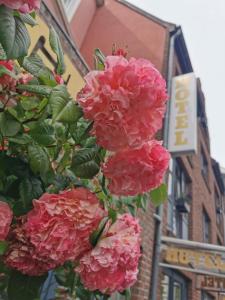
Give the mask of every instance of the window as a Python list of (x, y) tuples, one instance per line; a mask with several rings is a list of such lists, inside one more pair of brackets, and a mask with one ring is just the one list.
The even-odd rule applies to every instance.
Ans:
[(206, 292), (202, 292), (201, 295), (201, 300), (214, 300), (214, 297), (213, 297), (207, 293)]
[(80, 3), (80, 0), (62, 0), (62, 3), (64, 7), (65, 11), (69, 21), (71, 20), (74, 14)]
[(179, 238), (188, 239), (189, 237), (188, 231), (189, 223), (189, 217), (191, 194), (191, 183), (184, 170), (178, 158), (173, 160), (171, 160), (169, 171), (168, 184), (168, 222), (169, 228), (173, 233), (175, 235)]
[(163, 275), (163, 277), (161, 281), (161, 300), (187, 300), (187, 280), (182, 276), (175, 272), (168, 270)]
[(207, 184), (208, 182), (208, 162), (204, 151), (202, 147), (201, 150), (201, 172), (203, 177), (206, 182)]
[(214, 195), (215, 199), (215, 204), (216, 214), (216, 218), (217, 226), (220, 232), (223, 234), (223, 211), (221, 195), (218, 193), (216, 187), (215, 190)]
[(209, 243), (211, 238), (211, 233), (210, 235), (211, 227), (211, 222), (209, 217), (205, 210), (203, 208), (203, 242)]

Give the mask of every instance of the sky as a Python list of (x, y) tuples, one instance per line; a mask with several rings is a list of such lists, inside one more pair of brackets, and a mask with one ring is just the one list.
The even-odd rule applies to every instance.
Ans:
[(201, 80), (202, 88), (206, 98), (206, 110), (208, 119), (208, 123), (210, 135), (211, 149), (211, 155), (219, 162), (221, 166), (225, 167), (225, 89), (225, 61), (225, 0), (136, 0), (128, 0), (133, 4), (162, 19), (182, 26), (182, 28), (187, 46), (195, 73)]

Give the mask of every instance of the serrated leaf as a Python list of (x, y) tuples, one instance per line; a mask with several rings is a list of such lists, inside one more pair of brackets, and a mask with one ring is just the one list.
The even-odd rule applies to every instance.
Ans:
[(26, 207), (30, 208), (32, 203), (33, 198), (34, 199), (38, 199), (43, 193), (42, 184), (40, 180), (34, 177), (30, 177), (22, 180), (19, 186), (19, 190), (20, 198), (22, 202), (24, 207)]
[(43, 85), (18, 85), (17, 88), (18, 90), (25, 91), (36, 94), (41, 95), (49, 96), (50, 95), (52, 91), (52, 87)]
[(4, 254), (6, 251), (8, 247), (8, 243), (5, 241), (0, 241), (0, 256)]
[(25, 25), (24, 24), (21, 20), (21, 19), (16, 16), (13, 15), (13, 10), (6, 7), (7, 6), (1, 5), (0, 8), (0, 42), (7, 56), (7, 59), (15, 59), (27, 55), (28, 49), (30, 45), (30, 38), (27, 30)]
[(88, 179), (90, 179), (94, 177), (99, 171), (100, 165), (100, 160), (98, 156), (98, 151), (100, 150), (96, 147), (97, 148), (88, 148), (77, 151), (73, 157), (72, 162), (71, 169), (77, 177)]
[(67, 123), (73, 123), (77, 122), (82, 115), (82, 111), (80, 107), (76, 104), (74, 100), (72, 100), (68, 102), (63, 109), (58, 115), (56, 118), (56, 121), (59, 121)]
[(45, 146), (52, 145), (55, 141), (54, 131), (54, 127), (50, 125), (45, 122), (39, 123), (37, 122), (33, 128), (29, 131), (29, 135), (39, 144)]
[(77, 121), (81, 116), (82, 113), (80, 108), (76, 105), (75, 101), (71, 99), (69, 94), (67, 91), (66, 87), (64, 85), (60, 85), (53, 88), (53, 89), (50, 96), (49, 102), (52, 109), (53, 121), (59, 121), (67, 123), (73, 123)]
[(157, 188), (151, 191), (150, 192), (150, 196), (152, 201), (155, 206), (158, 206), (164, 202), (167, 198), (167, 185), (165, 184), (160, 185), (158, 188)]
[(45, 65), (39, 55), (35, 54), (32, 54), (28, 57), (24, 58), (23, 65), (22, 65), (24, 69), (40, 80), (41, 84), (42, 84), (53, 87), (57, 85), (56, 81), (51, 70), (47, 67)]
[(31, 54), (29, 57), (25, 57), (22, 65), (24, 69), (30, 73), (35, 76), (39, 73), (40, 69), (44, 68), (45, 66), (42, 60), (39, 55), (35, 54)]
[(21, 127), (20, 123), (14, 119), (6, 112), (2, 112), (1, 114), (0, 112), (0, 131), (3, 136), (11, 137), (16, 135), (19, 131)]
[(32, 141), (31, 137), (26, 134), (20, 134), (22, 135), (18, 135), (14, 137), (10, 137), (9, 136), (8, 141), (16, 144), (25, 145), (31, 142)]
[(108, 217), (104, 217), (100, 222), (97, 229), (91, 234), (89, 239), (92, 246), (95, 247), (104, 230), (105, 227), (109, 219)]
[(2, 65), (0, 65), (0, 77), (1, 77), (6, 74), (15, 79), (17, 79), (17, 76), (12, 72)]
[(30, 163), (31, 168), (34, 173), (44, 173), (48, 171), (49, 167), (49, 159), (47, 154), (45, 150), (41, 147), (37, 145), (30, 145), (28, 148), (29, 163)]
[(109, 207), (108, 213), (109, 217), (112, 221), (114, 223), (116, 221), (117, 217), (117, 213), (114, 209), (110, 208)]
[(59, 115), (66, 105), (70, 100), (70, 96), (65, 86), (64, 85), (60, 85), (53, 88), (53, 89), (50, 96), (49, 102), (50, 104), (52, 109), (53, 119), (55, 121), (58, 115)]
[(0, 42), (0, 60), (7, 60), (7, 56)]
[(10, 275), (7, 293), (8, 291), (8, 296), (9, 300), (34, 300), (38, 298), (41, 285), (43, 284), (47, 277), (47, 275), (34, 277), (25, 275), (17, 271), (12, 271)]
[(51, 25), (49, 39), (50, 45), (52, 49), (57, 56), (57, 74), (58, 74), (62, 75), (65, 71), (64, 55), (63, 52), (59, 37), (54, 28)]
[(26, 96), (22, 96), (20, 100), (20, 103), (23, 109), (26, 110), (32, 110), (38, 107), (38, 106), (40, 102), (38, 98), (37, 97), (33, 97), (29, 96), (29, 97)]
[(37, 23), (35, 19), (29, 14), (20, 14), (19, 16), (22, 21), (27, 24), (32, 26), (32, 27), (37, 25)]
[(98, 70), (104, 70), (105, 68), (105, 57), (103, 53), (102, 53), (100, 49), (95, 49), (94, 53), (95, 53), (94, 57), (95, 61), (95, 69)]

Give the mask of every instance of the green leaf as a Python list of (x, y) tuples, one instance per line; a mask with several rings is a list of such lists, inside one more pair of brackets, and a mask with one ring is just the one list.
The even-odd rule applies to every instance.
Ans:
[(95, 69), (98, 70), (104, 70), (105, 68), (105, 57), (103, 53), (102, 53), (100, 49), (95, 49), (94, 53), (96, 54), (94, 55), (95, 61)]
[(30, 38), (27, 30), (25, 25), (24, 24), (21, 19), (16, 16), (13, 15), (13, 10), (10, 9), (3, 5), (1, 5), (0, 8), (0, 42), (7, 56), (7, 59), (14, 59), (27, 55), (28, 49), (30, 45)]
[(65, 86), (64, 85), (61, 85), (54, 87), (51, 93), (49, 101), (52, 109), (53, 119), (55, 121), (57, 117), (62, 111), (66, 105), (70, 100), (70, 96)]
[(6, 136), (11, 137), (16, 135), (20, 129), (21, 127), (20, 123), (14, 119), (6, 112), (2, 112), (1, 114), (0, 112), (0, 133), (4, 136)]
[(53, 27), (51, 25), (49, 39), (50, 45), (52, 49), (57, 56), (57, 64), (58, 62), (57, 69), (57, 74), (58, 74), (62, 75), (65, 71), (65, 67), (64, 58), (62, 47), (58, 35)]
[(23, 109), (28, 111), (37, 108), (40, 102), (38, 98), (39, 97), (26, 96), (22, 96), (20, 102)]
[(42, 85), (18, 85), (17, 88), (18, 90), (25, 91), (36, 94), (41, 95), (49, 96), (51, 94), (52, 88), (53, 87)]
[(134, 216), (136, 215), (136, 207), (134, 205), (130, 204), (127, 205), (129, 211), (133, 217)]
[(37, 25), (37, 23), (35, 19), (29, 14), (20, 14), (19, 16), (22, 21), (27, 24), (32, 26), (32, 27)]
[(50, 96), (49, 102), (52, 109), (53, 119), (54, 122), (59, 121), (67, 123), (75, 123), (81, 117), (82, 113), (80, 108), (76, 105), (75, 101), (71, 99), (69, 94), (67, 91), (66, 87), (64, 85), (61, 85), (54, 87)]
[(72, 137), (76, 143), (77, 144), (81, 144), (82, 142), (90, 137), (89, 134), (89, 133), (93, 126), (93, 122), (89, 123), (87, 123), (87, 121), (82, 118), (76, 123), (78, 124), (74, 124), (70, 125), (69, 130)]
[(108, 221), (109, 220), (108, 217), (104, 217), (100, 222), (97, 229), (91, 234), (89, 239), (92, 246), (95, 247), (98, 241), (101, 236)]
[(77, 122), (82, 115), (82, 111), (80, 107), (76, 104), (74, 100), (70, 100), (63, 109), (58, 115), (56, 118), (57, 121), (60, 121), (66, 123), (73, 123)]
[(37, 75), (41, 69), (45, 67), (45, 66), (42, 60), (39, 55), (35, 54), (31, 54), (29, 57), (25, 57), (22, 65), (24, 69), (30, 73), (35, 76), (37, 76)]
[(5, 241), (0, 241), (0, 256), (4, 254), (6, 251), (8, 247), (8, 243)]
[(38, 199), (43, 193), (42, 184), (40, 180), (34, 177), (30, 177), (22, 180), (19, 186), (19, 190), (20, 198), (22, 202), (24, 207), (31, 208), (33, 199)]
[(0, 77), (1, 77), (6, 74), (15, 79), (17, 79), (17, 76), (12, 72), (2, 65), (0, 65)]
[(155, 206), (158, 206), (164, 202), (167, 198), (167, 186), (166, 184), (162, 184), (162, 185), (155, 189), (151, 191), (150, 192), (150, 196), (152, 201)]
[(97, 148), (88, 148), (77, 151), (73, 157), (72, 162), (71, 169), (77, 177), (89, 179), (93, 178), (99, 171), (100, 165), (100, 161), (98, 155), (98, 151), (100, 150), (96, 147)]
[(108, 213), (110, 220), (111, 218), (113, 223), (116, 221), (117, 217), (117, 213), (114, 209), (110, 208), (109, 207)]
[(49, 124), (48, 124), (45, 122), (39, 123), (37, 122), (34, 127), (30, 130), (29, 135), (40, 145), (46, 146), (51, 145), (54, 143), (55, 143), (54, 128), (54, 127)]
[(39, 55), (35, 54), (32, 54), (28, 57), (24, 58), (23, 64), (22, 65), (24, 69), (40, 80), (41, 84), (47, 85), (53, 87), (57, 85), (57, 84), (52, 71), (47, 67), (45, 65)]
[(24, 275), (16, 271), (12, 271), (9, 279), (8, 288), (8, 294), (9, 300), (34, 300), (38, 298), (41, 285), (43, 284), (47, 277), (48, 276), (41, 276), (35, 277)]
[(34, 173), (44, 173), (48, 171), (49, 167), (49, 159), (47, 154), (45, 150), (41, 147), (37, 145), (30, 145), (28, 148), (28, 152), (29, 160), (31, 168)]
[(0, 42), (0, 60), (7, 60), (7, 57), (5, 52)]
[(21, 145), (25, 145), (31, 142), (32, 140), (30, 136), (26, 134), (20, 134), (22, 135), (17, 135), (14, 137), (9, 137), (8, 140), (9, 142)]

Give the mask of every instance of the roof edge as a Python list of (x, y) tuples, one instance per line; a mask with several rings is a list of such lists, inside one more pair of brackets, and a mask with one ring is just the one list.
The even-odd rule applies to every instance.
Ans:
[(161, 19), (149, 13), (138, 7), (126, 0), (116, 0), (116, 2), (117, 2), (128, 7), (129, 8), (134, 11), (149, 19), (150, 19), (163, 27), (168, 29), (169, 31), (173, 31), (176, 27), (177, 26), (173, 23), (168, 22)]

